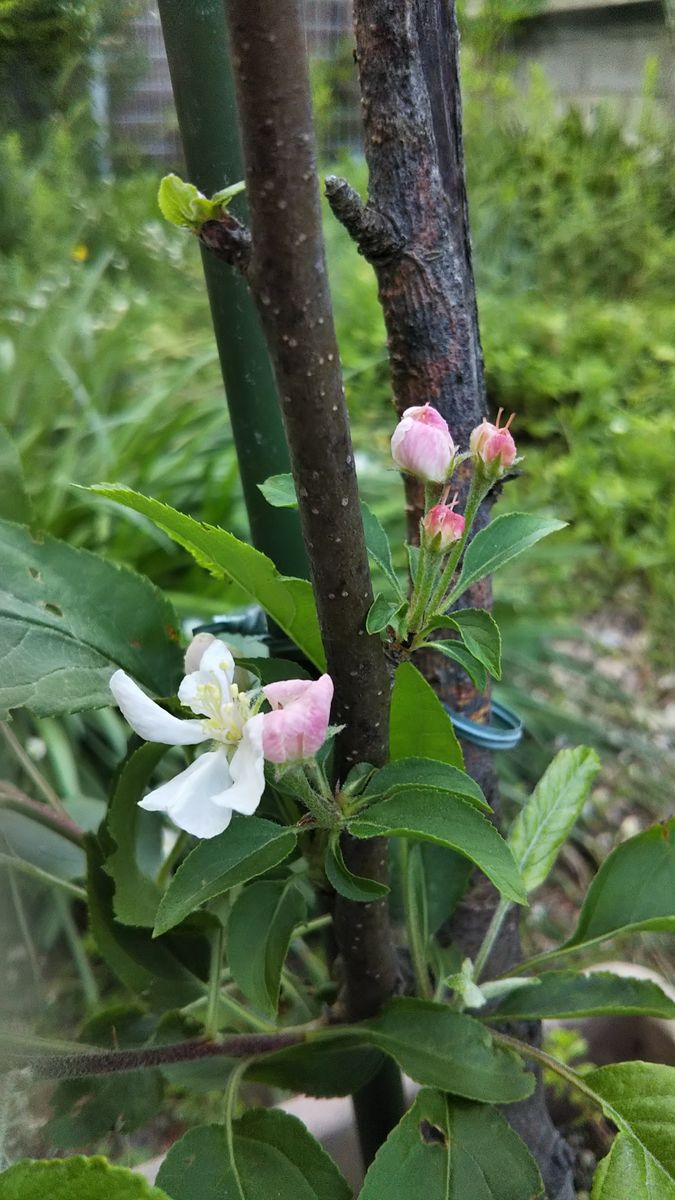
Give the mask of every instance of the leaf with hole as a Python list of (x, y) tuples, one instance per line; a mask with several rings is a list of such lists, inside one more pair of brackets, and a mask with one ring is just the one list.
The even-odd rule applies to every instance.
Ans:
[(392, 762), (413, 757), (423, 757), (446, 763), (459, 768), (463, 767), (463, 755), (449, 716), (431, 686), (411, 663), (402, 663), (396, 668), (392, 693), (390, 716), (390, 757)]
[(515, 820), (508, 839), (528, 892), (540, 886), (548, 876), (561, 847), (567, 839), (580, 813), (594, 780), (602, 766), (595, 750), (582, 746), (560, 751), (552, 761)]
[(297, 1118), (278, 1110), (252, 1109), (232, 1124), (230, 1137), (225, 1127), (215, 1125), (193, 1128), (171, 1147), (158, 1175), (158, 1184), (167, 1191), (172, 1200), (264, 1200), (336, 1200), (351, 1200), (351, 1190), (330, 1158)]
[(268, 557), (223, 529), (199, 522), (165, 504), (118, 485), (102, 484), (89, 489), (145, 516), (191, 554), (198, 563), (217, 577), (227, 577), (240, 586), (254, 602), (258, 603), (278, 625), (318, 668), (324, 669), (325, 660), (311, 584), (305, 580), (282, 576)]
[(460, 576), (451, 593), (450, 602), (462, 595), (467, 588), (494, 572), (535, 544), (544, 537), (565, 527), (566, 523), (558, 520), (519, 513), (507, 513), (496, 518), (485, 528), (479, 531), (470, 542), (465, 552)]
[(25, 707), (38, 716), (61, 715), (112, 703), (108, 682), (113, 670), (119, 666), (159, 696), (174, 693), (181, 674), (181, 656), (177, 643), (176, 618), (172, 607), (148, 581), (130, 570), (44, 535), (33, 537), (26, 528), (0, 520), (0, 553), (3, 569), (0, 597), (0, 719), (5, 719), (13, 708)]
[(246, 882), (264, 873), (288, 857), (296, 843), (295, 831), (259, 817), (235, 816), (227, 830), (213, 838), (200, 842), (180, 866), (171, 881), (158, 909), (155, 928), (156, 935), (169, 930), (207, 901), (221, 895), (236, 885)]
[(426, 1088), (418, 1094), (413, 1105), (387, 1139), (368, 1170), (359, 1200), (389, 1200), (393, 1197), (422, 1197), (426, 1200), (541, 1200), (545, 1192), (537, 1166), (524, 1144), (495, 1108), (460, 1100)]
[(560, 1018), (578, 1018), (605, 1014), (628, 1015), (645, 1015), (675, 1020), (675, 1002), (653, 981), (595, 971), (587, 975), (570, 972), (547, 972), (540, 979), (509, 993), (488, 1016), (492, 1020), (522, 1020)]
[(524, 904), (526, 900), (519, 873), (509, 847), (497, 830), (476, 807), (462, 799), (437, 789), (411, 786), (399, 789), (388, 798), (377, 802), (361, 812), (347, 824), (350, 832), (355, 837), (396, 836), (432, 842), (458, 852), (476, 864), (506, 898)]
[(227, 930), (227, 959), (233, 978), (249, 1001), (264, 1015), (275, 1016), (278, 1008), (281, 975), (294, 928), (306, 918), (306, 901), (296, 882), (257, 881), (251, 884), (238, 896), (231, 910)]

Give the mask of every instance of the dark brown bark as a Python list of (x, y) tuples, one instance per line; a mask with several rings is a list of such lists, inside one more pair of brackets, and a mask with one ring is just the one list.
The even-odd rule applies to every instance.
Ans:
[[(355, 0), (355, 29), (369, 179), (369, 201), (364, 207), (338, 179), (328, 181), (327, 194), (337, 217), (342, 220), (375, 270), (387, 332), (394, 400), (399, 414), (409, 406), (430, 402), (443, 414), (460, 448), (466, 448), (471, 430), (487, 413), (471, 252), (464, 168), (459, 70), (459, 41), (454, 3), (440, 0)], [(518, 1128), (538, 1160), (551, 1200), (570, 1200), (573, 1195), (567, 1147), (552, 1126), (540, 1089), (534, 1098), (517, 1107)], [(417, 656), (417, 663), (445, 702), (477, 720), (489, 720), (490, 699), (480, 695), (454, 663), (430, 651)], [(494, 907), (494, 896), (480, 879), (469, 891), (454, 921), (453, 935), (467, 953), (477, 949)], [(499, 798), (490, 753), (465, 745), (467, 766), (493, 802)], [(416, 536), (422, 501), (420, 485), (406, 481), (410, 534)], [(495, 952), (512, 962), (519, 954), (517, 920), (513, 918)], [(490, 588), (487, 582), (466, 592), (461, 604), (490, 608)], [(467, 462), (460, 478), (460, 495), (465, 498), (470, 476)], [(490, 506), (484, 505), (477, 526), (486, 521)]]
[[(252, 248), (246, 272), (265, 329), (276, 374), (328, 668), (335, 684), (334, 720), (346, 726), (337, 740), (337, 771), (341, 778), (356, 761), (382, 762), (386, 759), (389, 683), (382, 645), (365, 633), (365, 618), (373, 598), (358, 499), (357, 483), (326, 271), (304, 37), (298, 0), (229, 0), (228, 10), (251, 219)], [(351, 1020), (374, 1014), (396, 988), (398, 974), (386, 903), (356, 904), (337, 896), (334, 928), (344, 964), (347, 1015)], [(379, 840), (360, 842), (345, 839), (344, 855), (352, 871), (381, 880), (387, 877), (387, 846)]]

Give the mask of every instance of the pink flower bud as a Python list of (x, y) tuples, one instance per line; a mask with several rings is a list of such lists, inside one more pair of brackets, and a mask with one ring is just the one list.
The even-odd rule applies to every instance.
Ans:
[(463, 516), (453, 510), (455, 500), (452, 505), (440, 504), (433, 507), (427, 512), (423, 522), (424, 537), (427, 544), (432, 543), (431, 548), (441, 553), (445, 552), (451, 545), (460, 540), (464, 532), (465, 520)]
[(427, 482), (443, 483), (447, 479), (456, 453), (456, 449), (445, 419), (428, 404), (409, 408), (405, 411), (391, 439), (392, 458), (401, 469)]
[(479, 460), (493, 471), (501, 474), (513, 465), (517, 456), (516, 444), (509, 430), (509, 426), (513, 419), (515, 414), (511, 415), (503, 429), (499, 424), (503, 410), (500, 408), (495, 425), (484, 419), (482, 423), (473, 430), (470, 437), (470, 450), (475, 459)]
[(263, 715), (263, 752), (266, 760), (279, 764), (300, 761), (314, 756), (326, 740), (334, 688), (330, 675), (325, 674), (317, 680), (289, 680), (270, 684), (261, 689), (274, 711)]

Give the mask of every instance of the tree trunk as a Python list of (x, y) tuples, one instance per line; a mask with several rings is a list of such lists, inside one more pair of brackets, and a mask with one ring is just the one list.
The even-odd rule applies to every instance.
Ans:
[[(438, 0), (355, 0), (355, 29), (369, 179), (369, 200), (365, 208), (348, 184), (333, 177), (326, 182), (331, 207), (375, 269), (387, 332), (394, 398), (399, 414), (410, 406), (431, 402), (448, 422), (456, 443), (465, 448), (472, 428), (486, 415), (486, 397), (471, 253), (463, 155), (458, 36), (454, 3)], [(532, 1098), (505, 1111), (538, 1161), (550, 1200), (573, 1200), (569, 1149), (552, 1125), (540, 1086)], [(418, 664), (445, 703), (477, 721), (490, 720), (490, 697), (479, 694), (456, 664), (428, 650), (418, 655)], [(452, 937), (468, 954), (475, 954), (494, 909), (495, 891), (482, 878), (471, 887), (453, 920)], [(489, 800), (498, 807), (497, 785), (490, 753), (465, 742), (466, 767), (481, 784)], [(515, 915), (494, 950), (491, 965), (503, 969), (521, 956)], [(410, 537), (416, 539), (423, 497), (418, 483), (406, 480)], [(461, 605), (491, 607), (488, 582), (470, 588)], [(471, 468), (465, 463), (458, 490), (465, 497)], [(485, 522), (490, 507), (485, 504), (476, 527)], [(528, 1031), (534, 1040), (540, 1035), (536, 1026)]]

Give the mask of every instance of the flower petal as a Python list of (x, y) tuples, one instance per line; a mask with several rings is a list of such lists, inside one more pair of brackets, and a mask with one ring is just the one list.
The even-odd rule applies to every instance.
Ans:
[(189, 833), (202, 838), (211, 838), (222, 832), (230, 824), (232, 809), (214, 803), (216, 795), (226, 795), (232, 781), (225, 751), (220, 749), (202, 754), (185, 770), (173, 779), (149, 793), (138, 805), (148, 811), (165, 811), (175, 825)]
[(300, 698), (313, 684), (313, 680), (293, 679), (270, 683), (262, 688), (262, 692), (271, 705), (273, 709), (286, 705)]
[(262, 747), (264, 718), (261, 713), (247, 720), (243, 730), (242, 738), (229, 764), (232, 786), (225, 792), (214, 798), (214, 803), (226, 805), (235, 811), (247, 815), (254, 813), (258, 806), (265, 787), (263, 748)]
[(209, 735), (205, 732), (201, 721), (183, 720), (169, 714), (144, 693), (131, 677), (121, 670), (116, 670), (110, 680), (110, 688), (117, 704), (128, 722), (135, 731), (146, 740), (171, 745), (198, 744), (208, 739)]

